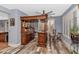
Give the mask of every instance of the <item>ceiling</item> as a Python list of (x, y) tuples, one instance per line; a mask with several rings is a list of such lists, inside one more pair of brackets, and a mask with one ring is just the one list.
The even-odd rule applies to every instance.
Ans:
[(18, 9), (29, 15), (36, 15), (40, 14), (36, 12), (42, 12), (44, 10), (47, 12), (52, 11), (54, 11), (52, 12), (56, 14), (52, 15), (53, 16), (60, 16), (72, 5), (70, 4), (2, 4), (1, 6), (5, 7), (9, 9)]

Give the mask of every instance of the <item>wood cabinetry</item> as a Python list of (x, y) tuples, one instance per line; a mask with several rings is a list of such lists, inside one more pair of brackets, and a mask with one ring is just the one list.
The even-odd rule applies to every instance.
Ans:
[(24, 33), (22, 35), (22, 42), (21, 40), (22, 43), (20, 44), (25, 45), (30, 41), (30, 34)]
[(22, 22), (22, 26), (21, 33), (21, 43), (22, 45), (26, 45), (28, 43), (33, 39), (34, 39), (34, 34), (33, 36), (34, 32), (33, 34), (34, 30), (33, 29), (31, 30), (30, 24), (27, 23), (29, 22)]
[(38, 35), (38, 45), (41, 47), (45, 47), (46, 46), (47, 34), (48, 33), (43, 32), (39, 32)]
[(5, 42), (6, 40), (5, 41), (6, 38), (6, 34), (8, 33), (4, 32), (0, 32), (0, 42)]
[[(21, 19), (21, 43), (25, 45), (26, 44), (31, 40), (34, 38), (36, 31), (35, 33), (35, 28), (29, 24), (31, 24), (31, 22), (33, 22), (37, 21), (39, 26), (37, 27), (39, 28), (38, 31), (39, 32), (38, 35), (38, 45), (42, 47), (45, 47), (46, 45), (46, 41), (47, 33), (45, 33), (47, 29), (47, 16), (49, 15), (45, 14), (44, 15), (40, 15), (32, 16), (22, 16)], [(40, 20), (41, 22), (43, 24), (40, 24)], [(30, 31), (26, 31), (29, 29), (30, 29)], [(30, 25), (30, 26), (29, 27), (29, 25)], [(41, 32), (40, 33), (40, 31), (41, 31)], [(30, 34), (27, 34), (28, 33)]]
[(38, 45), (41, 47), (46, 47), (47, 35), (47, 21), (44, 20), (42, 21), (43, 20), (39, 21), (41, 23), (39, 25), (40, 29), (39, 27), (38, 39)]

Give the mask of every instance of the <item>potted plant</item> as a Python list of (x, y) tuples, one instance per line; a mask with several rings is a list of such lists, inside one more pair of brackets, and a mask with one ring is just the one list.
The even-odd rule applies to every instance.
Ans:
[(74, 34), (78, 33), (79, 29), (77, 25), (74, 25), (70, 30), (71, 33)]
[(73, 42), (78, 43), (79, 41), (79, 29), (77, 25), (74, 25), (70, 30), (71, 38)]
[(69, 53), (71, 54), (78, 54), (78, 52), (74, 50)]

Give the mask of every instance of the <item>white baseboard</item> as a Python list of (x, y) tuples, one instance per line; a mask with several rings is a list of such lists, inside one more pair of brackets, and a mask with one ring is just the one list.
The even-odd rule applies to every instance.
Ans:
[(72, 39), (70, 37), (64, 34), (62, 35), (68, 39)]
[(71, 38), (68, 36), (64, 34), (63, 35), (64, 39), (69, 43), (71, 43)]
[(21, 45), (20, 43), (16, 44), (10, 43), (7, 44), (12, 47), (17, 47)]

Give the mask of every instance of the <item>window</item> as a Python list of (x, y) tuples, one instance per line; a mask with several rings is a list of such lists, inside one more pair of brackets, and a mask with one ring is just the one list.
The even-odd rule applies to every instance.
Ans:
[(70, 36), (70, 29), (74, 26), (72, 25), (76, 24), (76, 22), (75, 11), (73, 12), (71, 12), (67, 14), (64, 16), (63, 17), (62, 24), (63, 24), (62, 28), (63, 26), (62, 30), (63, 28), (63, 34), (68, 35), (66, 36)]

